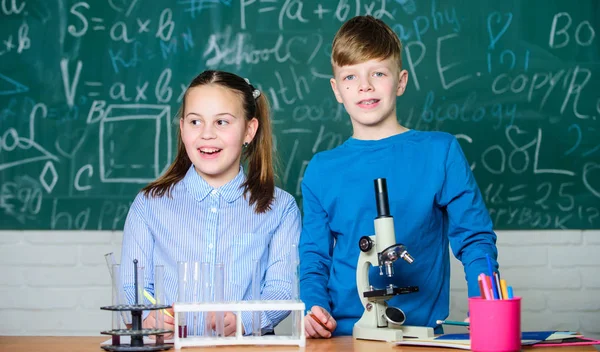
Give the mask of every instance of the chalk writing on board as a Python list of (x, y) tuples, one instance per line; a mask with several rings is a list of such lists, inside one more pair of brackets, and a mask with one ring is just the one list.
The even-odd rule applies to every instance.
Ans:
[(594, 0), (583, 0), (574, 4), (533, 0), (526, 8), (515, 0), (503, 4), (484, 4), (477, 1), (352, 0), (315, 1), (299, 0), (156, 0), (151, 5), (138, 0), (85, 1), (0, 0), (0, 211), (0, 229), (122, 229), (131, 202), (141, 187), (160, 176), (171, 163), (177, 150), (178, 114), (189, 81), (205, 68), (232, 71), (248, 78), (270, 99), (275, 152), (280, 162), (278, 183), (302, 204), (301, 182), (306, 167), (314, 154), (340, 146), (352, 133), (349, 116), (331, 93), (331, 40), (341, 24), (355, 15), (371, 15), (388, 23), (403, 42), (403, 68), (409, 72), (409, 88), (398, 100), (398, 120), (408, 128), (426, 131), (444, 131), (455, 135), (464, 151), (497, 229), (537, 229), (600, 228), (600, 79), (598, 26)]

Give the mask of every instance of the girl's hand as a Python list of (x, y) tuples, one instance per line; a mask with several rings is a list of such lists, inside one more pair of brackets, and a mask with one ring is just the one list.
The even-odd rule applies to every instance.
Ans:
[[(147, 329), (157, 329), (157, 323), (155, 317), (156, 311), (150, 311), (150, 313), (142, 323), (142, 328)], [(162, 314), (163, 319), (164, 323), (164, 329), (169, 330), (174, 330), (174, 318), (168, 315), (161, 309), (158, 314)], [(173, 338), (173, 333), (169, 334), (164, 335), (165, 340)], [(167, 309), (168, 313), (174, 316), (174, 312), (172, 307)], [(155, 335), (148, 336), (152, 339), (156, 338)]]
[[(234, 313), (230, 312), (224, 312), (224, 336), (235, 336), (236, 332), (237, 317)], [(211, 329), (216, 331), (216, 318), (214, 312), (209, 312), (208, 323)], [(242, 334), (245, 333), (243, 325), (242, 326)]]

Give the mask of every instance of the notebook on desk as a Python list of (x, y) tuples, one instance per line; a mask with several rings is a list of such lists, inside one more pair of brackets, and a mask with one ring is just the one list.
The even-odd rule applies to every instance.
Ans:
[(600, 345), (600, 340), (593, 339), (587, 338), (581, 335), (575, 333), (563, 332), (556, 332), (546, 339), (533, 345), (533, 347), (553, 347), (572, 346), (595, 345)]
[[(521, 346), (543, 347), (585, 345), (591, 345), (600, 344), (600, 340), (596, 340), (587, 338), (582, 335), (575, 332), (567, 331), (533, 331), (522, 333)], [(438, 336), (434, 338), (422, 339), (408, 339), (397, 342), (397, 345), (441, 347), (470, 350), (470, 341), (468, 332), (461, 334), (446, 334)]]

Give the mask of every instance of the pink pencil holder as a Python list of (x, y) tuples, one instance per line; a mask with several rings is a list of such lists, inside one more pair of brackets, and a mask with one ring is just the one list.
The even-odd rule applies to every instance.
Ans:
[(470, 327), (471, 350), (477, 352), (513, 352), (521, 350), (521, 297), (516, 297), (509, 299), (486, 300), (479, 297), (471, 297), (469, 301)]

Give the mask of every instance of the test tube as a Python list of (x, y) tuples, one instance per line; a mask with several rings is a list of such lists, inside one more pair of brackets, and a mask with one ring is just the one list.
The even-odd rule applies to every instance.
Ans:
[[(112, 281), (111, 279), (112, 287), (112, 305), (120, 305), (117, 282), (115, 278), (120, 274), (120, 265), (113, 265), (111, 269), (112, 273)], [(119, 311), (113, 311), (112, 322), (112, 329), (117, 330), (121, 328), (121, 319)]]
[(144, 283), (145, 285), (144, 274), (144, 268), (143, 266), (139, 266), (137, 265), (137, 261), (135, 261), (136, 265), (136, 272), (135, 279), (137, 282), (135, 297), (135, 304), (139, 305), (143, 305), (144, 303), (144, 297), (143, 293), (145, 288)]
[[(290, 271), (292, 282), (292, 294), (291, 298), (293, 301), (297, 301), (300, 299), (299, 294), (299, 276), (298, 272), (299, 268), (299, 255), (297, 245), (293, 244), (290, 250)], [(304, 332), (301, 329), (301, 321), (303, 318), (303, 312), (297, 311), (295, 310), (291, 312), (292, 328), (292, 337), (298, 337)]]
[[(117, 306), (121, 304), (119, 294), (119, 287), (116, 278), (118, 278), (120, 274), (120, 265), (116, 264), (111, 266), (112, 290), (112, 305)], [(120, 330), (122, 317), (119, 311), (112, 311), (112, 330)], [(116, 346), (120, 345), (120, 335), (112, 335), (112, 345)]]
[[(165, 305), (164, 282), (164, 266), (160, 265), (156, 265), (154, 269), (154, 289), (155, 305)], [(164, 313), (162, 309), (158, 309), (154, 311), (155, 313), (155, 318), (156, 324), (155, 329), (162, 330), (165, 328), (164, 323)], [(156, 335), (156, 345), (162, 345), (164, 342), (164, 336), (164, 334)]]
[[(259, 302), (261, 294), (261, 281), (262, 277), (260, 267), (260, 260), (253, 260), (252, 290), (252, 299)], [(261, 311), (252, 311), (252, 336), (261, 336)]]
[[(178, 262), (178, 303), (186, 303), (187, 301), (186, 297), (188, 277), (188, 262)], [(179, 329), (178, 333), (180, 338), (187, 338), (187, 330), (186, 313), (183, 312), (179, 314), (179, 322), (178, 320)]]
[[(155, 276), (154, 281), (154, 294), (156, 305), (165, 305), (164, 282), (164, 266), (160, 265), (156, 265), (154, 271)], [(156, 329), (164, 329), (164, 313), (162, 309), (155, 310), (156, 316)]]
[(293, 244), (290, 250), (290, 267), (292, 282), (292, 295), (291, 300), (299, 300), (299, 276), (298, 272), (299, 268), (299, 255), (297, 245)]
[[(223, 263), (215, 263), (214, 286), (214, 303), (220, 303), (224, 302), (224, 267)], [(217, 337), (224, 337), (224, 311), (219, 312), (215, 312), (215, 331)]]
[[(192, 264), (192, 302), (196, 303), (201, 301), (200, 292), (199, 293), (200, 281), (201, 263), (195, 260)], [(198, 335), (199, 333), (198, 328), (199, 330), (199, 312), (195, 311), (193, 314), (193, 322), (191, 330), (190, 335)]]
[[(113, 295), (116, 295), (117, 301), (113, 302), (113, 305), (123, 305), (127, 303), (123, 289), (123, 286), (120, 274), (120, 265), (116, 276), (114, 273), (114, 265), (118, 265), (114, 257), (113, 252), (105, 254), (105, 259), (111, 279), (112, 286), (113, 290)], [(125, 311), (121, 311), (120, 315), (125, 325), (131, 324), (131, 317), (129, 312)]]
[[(204, 261), (201, 268), (202, 272), (201, 271), (202, 287), (202, 302), (207, 303), (211, 302), (211, 288), (210, 263)], [(207, 336), (212, 336), (212, 330), (209, 323), (209, 312), (204, 312), (203, 318), (204, 322), (204, 336), (209, 337)]]

